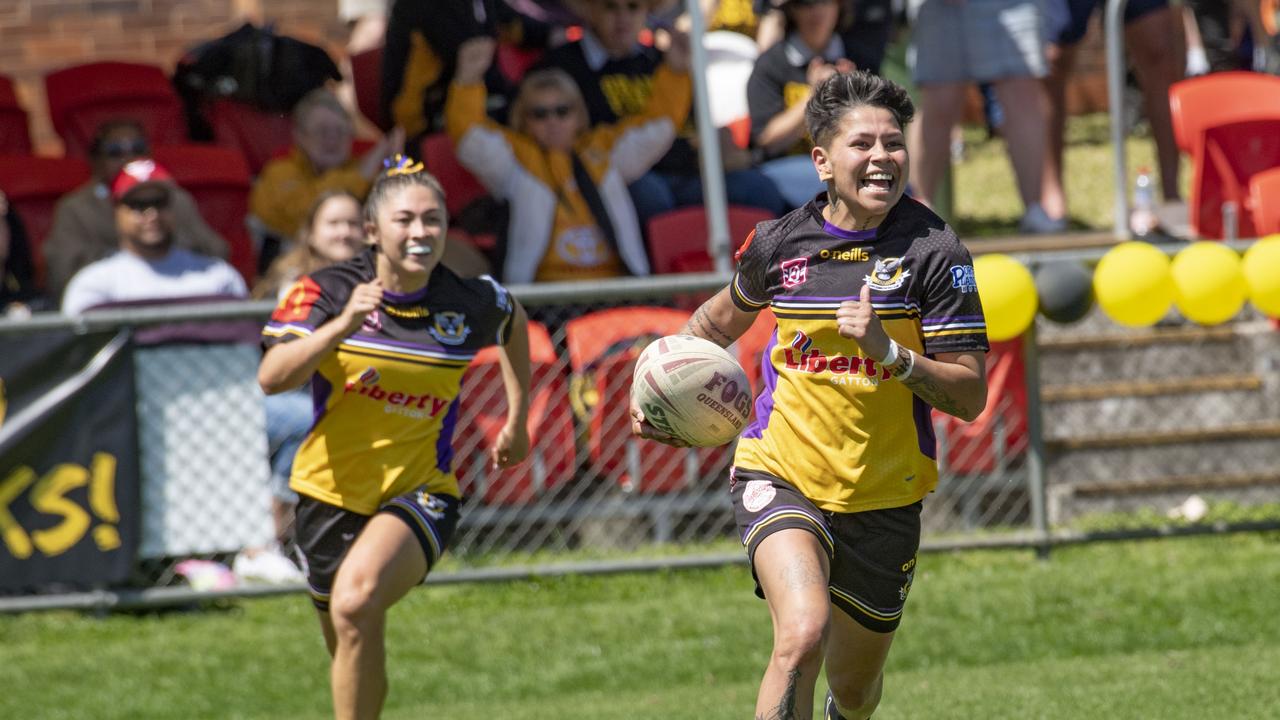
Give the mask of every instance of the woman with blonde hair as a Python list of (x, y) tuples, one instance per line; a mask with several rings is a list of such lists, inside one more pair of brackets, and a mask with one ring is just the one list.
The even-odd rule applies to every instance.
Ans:
[(328, 190), (321, 193), (312, 204), (297, 234), (293, 248), (275, 260), (253, 289), (254, 299), (276, 298), (297, 279), (329, 265), (351, 259), (367, 245), (362, 226), (361, 201), (351, 192), (344, 190)]

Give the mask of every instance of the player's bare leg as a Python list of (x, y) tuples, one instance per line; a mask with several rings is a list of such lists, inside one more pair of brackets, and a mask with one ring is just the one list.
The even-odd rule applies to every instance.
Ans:
[(377, 514), (365, 527), (339, 568), (330, 600), (330, 616), (336, 636), (336, 646), (331, 667), (331, 680), (335, 717), (341, 720), (378, 718), (387, 690), (385, 663), (385, 622), (387, 609), (420, 583), (428, 568), (423, 551), (412, 531), (400, 518), (386, 514)]
[(829, 561), (817, 538), (810, 531), (787, 529), (774, 533), (763, 540), (754, 554), (755, 570), (770, 609), (774, 633), (773, 651), (760, 686), (755, 714), (756, 720), (811, 720), (815, 685), (822, 664), (824, 643), (831, 610), (828, 589)]
[(883, 669), (895, 633), (878, 633), (863, 627), (838, 608), (832, 608), (826, 651), (826, 667), (827, 679), (838, 715), (828, 716), (848, 720), (864, 720), (870, 717), (880, 701), (883, 685)]

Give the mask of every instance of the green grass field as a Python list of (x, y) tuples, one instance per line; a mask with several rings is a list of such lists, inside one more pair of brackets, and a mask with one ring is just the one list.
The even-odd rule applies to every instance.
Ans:
[[(1280, 533), (1094, 544), (1060, 549), (1046, 562), (1023, 550), (925, 555), (889, 667), (886, 696), (876, 720), (908, 718), (1145, 718), (1203, 720), (1275, 717), (1280, 704), (1280, 625), (1275, 618), (1275, 588), (1280, 586)], [(385, 717), (544, 719), (749, 718), (756, 684), (770, 649), (767, 608), (752, 595), (748, 571), (741, 565), (723, 569), (430, 587), (414, 592), (392, 612), (389, 660), (392, 686)], [(321, 718), (328, 713), (326, 657), (307, 599), (293, 595), (200, 609), (98, 618), (62, 612), (0, 617), (0, 718)]]

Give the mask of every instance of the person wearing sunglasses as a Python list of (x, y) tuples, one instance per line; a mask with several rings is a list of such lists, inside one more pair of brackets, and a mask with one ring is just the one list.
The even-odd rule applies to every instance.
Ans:
[(117, 252), (82, 268), (69, 280), (60, 309), (65, 315), (78, 315), (93, 307), (116, 303), (199, 297), (246, 297), (248, 293), (244, 280), (236, 270), (223, 260), (199, 254), (177, 246), (174, 209), (179, 190), (169, 172), (152, 160), (142, 159), (127, 163), (109, 185), (116, 234), (119, 239)]
[(456, 72), (446, 106), (446, 128), (454, 142), (458, 160), (478, 178), (494, 196), (510, 203), (510, 219), (502, 270), (503, 280), (512, 283), (598, 279), (626, 275), (648, 276), (650, 269), (639, 222), (626, 185), (650, 170), (670, 147), (678, 127), (688, 115), (691, 101), (687, 38), (676, 39), (664, 65), (656, 73), (646, 111), (611, 125), (590, 126), (584, 100), (571, 76), (559, 69), (537, 70), (526, 75), (511, 109), (509, 128), (487, 119), (484, 75), (493, 60), (495, 41), (481, 37), (466, 41), (458, 52)]
[[(50, 232), (41, 247), (46, 266), (45, 287), (50, 298), (60, 298), (71, 277), (82, 268), (115, 252), (119, 246), (113, 201), (110, 195), (111, 182), (129, 162), (149, 158), (151, 151), (143, 128), (136, 120), (122, 119), (105, 122), (97, 128), (90, 148), (92, 175), (88, 182), (60, 199), (55, 209)], [(229, 253), (226, 241), (203, 220), (192, 195), (175, 185), (170, 193), (175, 245), (203, 255), (225, 259)]]

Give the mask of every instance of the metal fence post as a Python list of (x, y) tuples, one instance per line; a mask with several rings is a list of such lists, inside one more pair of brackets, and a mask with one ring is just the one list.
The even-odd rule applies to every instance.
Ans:
[(1050, 550), (1050, 530), (1046, 507), (1047, 482), (1045, 463), (1045, 440), (1043, 431), (1039, 353), (1035, 321), (1023, 335), (1024, 384), (1026, 396), (1027, 468), (1033, 530), (1036, 536), (1036, 546), (1038, 557), (1047, 558)]
[(1118, 239), (1129, 239), (1129, 207), (1127, 189), (1127, 169), (1123, 104), (1123, 94), (1125, 83), (1125, 64), (1123, 26), (1123, 13), (1128, 0), (1108, 0), (1105, 11), (1105, 38), (1107, 53), (1108, 99), (1112, 142), (1115, 155), (1115, 198), (1113, 235)]

